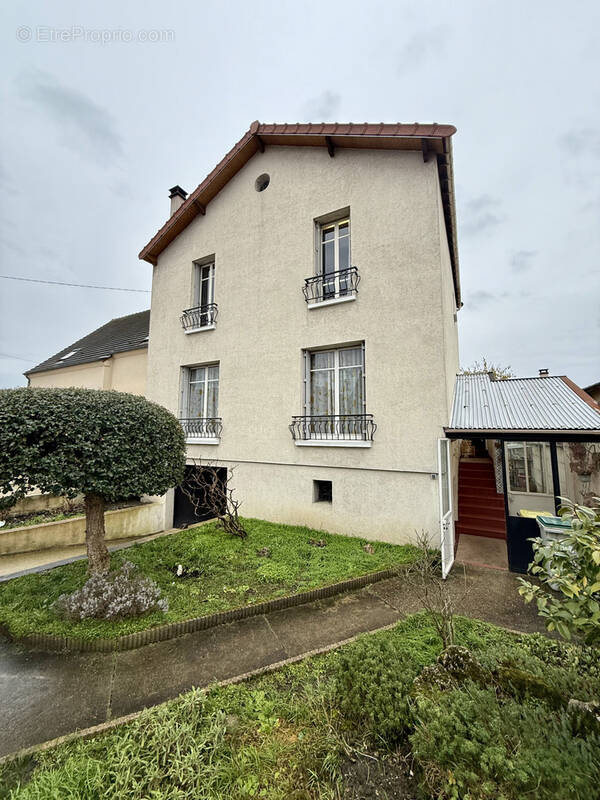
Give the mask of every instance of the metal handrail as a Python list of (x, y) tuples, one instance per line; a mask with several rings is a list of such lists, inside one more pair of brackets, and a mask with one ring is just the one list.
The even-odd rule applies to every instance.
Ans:
[(294, 440), (359, 440), (372, 441), (377, 427), (372, 414), (356, 414), (354, 415), (317, 415), (293, 416), (289, 429)]
[(180, 318), (183, 329), (186, 330), (210, 326), (216, 324), (218, 313), (218, 306), (214, 302), (203, 306), (199, 306), (184, 310)]
[(183, 427), (186, 438), (211, 439), (220, 438), (223, 426), (222, 422), (222, 418), (208, 418), (196, 417), (194, 418), (180, 418), (180, 423)]
[(305, 300), (309, 305), (330, 300), (354, 296), (358, 293), (358, 286), (360, 282), (360, 276), (356, 265), (348, 268), (334, 272), (322, 273), (305, 279), (303, 290)]

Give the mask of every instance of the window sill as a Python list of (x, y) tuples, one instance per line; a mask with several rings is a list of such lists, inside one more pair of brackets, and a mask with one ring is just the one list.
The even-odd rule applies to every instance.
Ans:
[(204, 331), (212, 330), (216, 329), (216, 324), (213, 324), (205, 326), (191, 328), (183, 330), (186, 335)]
[(370, 448), (373, 443), (369, 440), (295, 440), (295, 446), (328, 447), (340, 447), (363, 448)]
[(186, 444), (192, 444), (213, 445), (217, 445), (221, 442), (219, 438), (186, 438)]
[(356, 300), (356, 294), (349, 295), (330, 299), (310, 304), (310, 302), (307, 307), (310, 311), (314, 309), (332, 305), (344, 303)]

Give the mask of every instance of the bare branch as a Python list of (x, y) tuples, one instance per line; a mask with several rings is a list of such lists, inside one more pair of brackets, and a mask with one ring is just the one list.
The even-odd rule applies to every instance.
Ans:
[(217, 518), (218, 524), (227, 534), (244, 539), (248, 535), (239, 518), (239, 509), (242, 504), (235, 496), (235, 491), (231, 485), (235, 467), (225, 467), (216, 462), (203, 462), (199, 459), (192, 459), (195, 469), (189, 471), (180, 488), (191, 504), (196, 517), (204, 516), (207, 510)]

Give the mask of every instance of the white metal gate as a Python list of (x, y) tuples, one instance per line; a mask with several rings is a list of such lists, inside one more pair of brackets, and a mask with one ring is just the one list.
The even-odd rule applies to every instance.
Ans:
[(440, 517), (440, 545), (442, 565), (442, 577), (446, 578), (454, 562), (454, 531), (452, 501), (452, 488), (450, 466), (450, 441), (444, 438), (438, 440), (438, 463), (439, 485)]

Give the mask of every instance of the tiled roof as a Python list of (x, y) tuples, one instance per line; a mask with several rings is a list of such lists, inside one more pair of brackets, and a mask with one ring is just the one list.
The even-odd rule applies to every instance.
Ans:
[[(150, 310), (140, 312), (114, 319), (81, 339), (64, 348), (53, 356), (24, 373), (26, 376), (35, 373), (77, 365), (105, 359), (114, 354), (147, 347), (149, 331)], [(68, 358), (61, 360), (62, 357), (69, 354)]]
[(455, 286), (456, 304), (460, 307), (460, 291), (456, 228), (456, 216), (451, 138), (457, 130), (454, 126), (445, 124), (393, 123), (327, 123), (263, 124), (256, 121), (179, 208), (165, 223), (142, 250), (138, 257), (155, 265), (160, 254), (198, 214), (205, 215), (208, 204), (237, 172), (258, 152), (264, 150), (265, 146), (302, 146), (327, 147), (333, 155), (337, 148), (422, 150), (424, 159), (436, 158)]
[(451, 421), (446, 431), (515, 431), (591, 431), (600, 436), (600, 408), (596, 402), (565, 376), (502, 379), (492, 380), (488, 372), (468, 375), (457, 375)]

